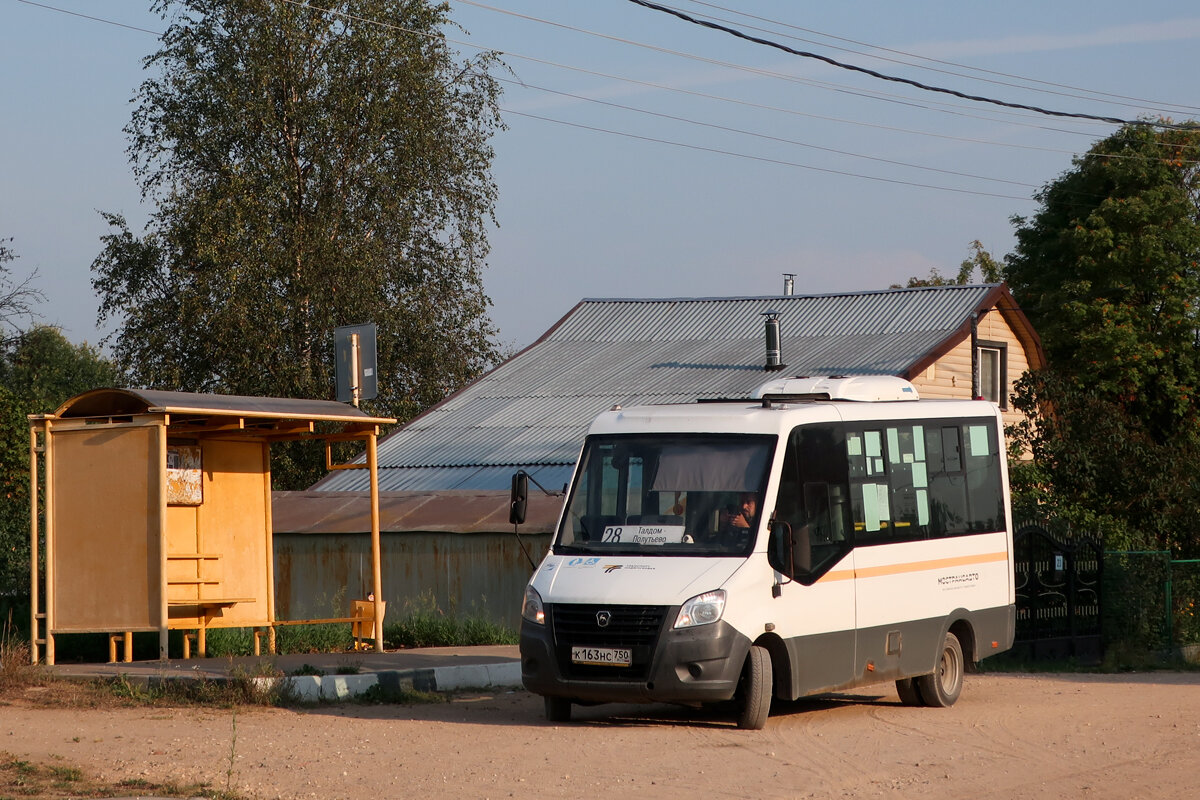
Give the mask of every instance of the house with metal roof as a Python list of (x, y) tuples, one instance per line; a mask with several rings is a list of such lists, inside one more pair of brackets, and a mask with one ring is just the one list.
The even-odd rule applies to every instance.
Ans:
[[(742, 397), (773, 376), (885, 374), (912, 380), (924, 398), (986, 398), (1007, 409), (1013, 383), (1025, 370), (1045, 365), (1040, 340), (1004, 284), (944, 286), (833, 294), (722, 298), (629, 299), (584, 299), (532, 345), (379, 442), (379, 482), (383, 491), (507, 490), (514, 470), (522, 469), (547, 489), (559, 489), (568, 481), (590, 420), (613, 405), (688, 402), (703, 398)], [(779, 318), (782, 372), (766, 370), (764, 314)], [(332, 473), (312, 488), (319, 491), (364, 490), (364, 478), (351, 472)]]

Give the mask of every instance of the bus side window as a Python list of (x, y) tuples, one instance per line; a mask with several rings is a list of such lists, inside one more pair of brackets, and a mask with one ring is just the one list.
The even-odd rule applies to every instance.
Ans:
[(963, 467), (961, 429), (958, 425), (945, 425), (926, 430), (926, 446), (930, 456), (929, 471), (931, 503), (930, 536), (940, 537), (967, 532), (969, 526), (969, 512), (967, 502), (967, 483), (962, 473)]
[[(877, 540), (889, 538), (893, 535), (892, 516), (892, 500), (888, 474), (892, 468), (885, 450), (885, 430), (869, 430), (847, 433), (847, 449), (851, 467), (851, 497), (855, 530), (867, 538)], [(861, 465), (856, 470), (855, 463)]]
[(999, 467), (997, 435), (993, 426), (972, 424), (966, 427), (968, 449), (965, 458), (965, 477), (970, 504), (970, 528), (977, 531), (992, 530), (1003, 527), (1004, 511)]

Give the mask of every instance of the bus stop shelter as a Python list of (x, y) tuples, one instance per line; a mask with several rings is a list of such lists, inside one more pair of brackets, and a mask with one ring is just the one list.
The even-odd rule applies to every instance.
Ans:
[[(380, 427), (396, 420), (371, 416), (351, 406), (330, 401), (200, 394), (130, 389), (98, 389), (71, 398), (52, 414), (30, 416), (32, 641), (33, 662), (55, 663), (55, 635), (70, 633), (110, 633), (111, 651), (122, 636), (126, 661), (132, 657), (132, 632), (158, 631), (160, 659), (168, 656), (168, 630), (194, 631), (200, 655), (205, 653), (205, 631), (210, 628), (243, 627), (268, 629), (273, 652), (275, 620), (270, 449), (271, 443), (313, 439), (315, 447), (324, 442), (328, 469), (360, 468), (369, 470), (370, 489), (373, 607), (362, 609), (373, 624), (375, 650), (384, 649), (376, 449)], [(365, 447), (366, 462), (334, 465), (329, 457), (331, 442), (361, 442)], [(44, 557), (44, 607), (39, 604), (39, 556)], [(43, 494), (44, 528), (39, 532), (39, 487)]]

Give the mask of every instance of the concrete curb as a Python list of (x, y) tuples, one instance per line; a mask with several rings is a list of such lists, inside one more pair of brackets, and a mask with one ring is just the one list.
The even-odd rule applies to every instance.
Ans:
[(510, 663), (471, 665), (407, 670), (394, 670), (348, 675), (301, 675), (278, 678), (264, 677), (254, 679), (255, 684), (267, 689), (282, 681), (287, 682), (298, 699), (305, 702), (342, 701), (367, 692), (377, 685), (386, 690), (432, 692), (471, 689), (521, 687), (520, 663)]
[[(520, 664), (517, 660), (507, 662), (394, 669), (378, 669), (350, 674), (260, 676), (249, 679), (257, 689), (268, 691), (283, 683), (289, 686), (291, 694), (302, 702), (340, 702), (364, 694), (379, 686), (387, 693), (425, 692), (522, 687)], [(124, 672), (117, 666), (106, 665), (103, 669), (88, 668), (64, 669), (57, 672), (59, 677), (70, 680), (96, 680), (117, 679), (144, 686), (158, 686), (168, 682), (201, 681), (223, 683), (239, 679), (227, 673), (136, 669)]]

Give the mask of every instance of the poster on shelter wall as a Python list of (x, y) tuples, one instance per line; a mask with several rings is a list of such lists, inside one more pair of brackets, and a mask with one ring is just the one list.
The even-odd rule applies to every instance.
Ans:
[(201, 447), (197, 445), (167, 445), (167, 501), (169, 505), (198, 506), (203, 502), (202, 468)]

